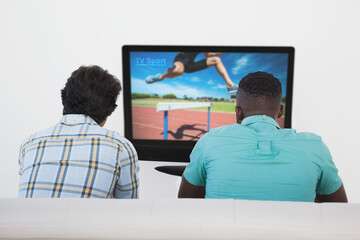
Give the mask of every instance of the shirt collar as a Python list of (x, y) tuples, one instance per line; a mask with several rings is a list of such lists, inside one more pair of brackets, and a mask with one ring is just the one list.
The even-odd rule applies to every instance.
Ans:
[(280, 129), (280, 127), (276, 121), (272, 118), (266, 115), (253, 115), (255, 116), (250, 116), (242, 120), (241, 125), (247, 126), (248, 125), (255, 123), (264, 123), (272, 125), (279, 129)]
[(79, 125), (83, 124), (98, 125), (91, 117), (81, 114), (67, 114), (63, 116), (60, 122), (61, 124), (68, 125)]

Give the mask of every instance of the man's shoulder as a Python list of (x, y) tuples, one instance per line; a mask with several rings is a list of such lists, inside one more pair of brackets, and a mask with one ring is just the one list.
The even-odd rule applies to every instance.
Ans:
[(233, 124), (229, 125), (226, 125), (214, 128), (213, 128), (199, 139), (197, 145), (206, 145), (210, 142), (215, 143), (213, 142), (218, 142), (220, 137), (221, 138), (223, 142), (226, 139), (232, 139), (230, 138), (241, 136), (240, 132), (242, 127), (238, 124)]
[[(36, 132), (30, 135), (24, 139), (21, 143), (21, 148), (32, 142), (37, 142), (35, 141), (43, 139), (58, 140), (63, 138), (61, 137), (71, 137), (71, 136), (75, 137), (79, 135), (79, 129), (73, 132), (66, 131), (66, 133), (59, 133), (60, 138), (55, 137), (56, 133), (56, 129), (62, 124), (57, 124), (47, 128)], [(132, 148), (134, 148), (130, 141), (116, 131), (106, 129), (97, 125), (92, 125), (85, 134), (89, 137), (93, 136), (97, 136), (108, 140), (120, 145), (126, 145)]]
[[(247, 137), (256, 139), (260, 137), (269, 137), (256, 133), (254, 136), (254, 132), (249, 130), (247, 127), (240, 124), (234, 123), (236, 124), (226, 125), (212, 129), (206, 134), (205, 134), (203, 138), (220, 137), (218, 136), (225, 137), (236, 137), (247, 138)], [(309, 141), (322, 142), (322, 138), (318, 135), (314, 133), (308, 132), (298, 132), (294, 129), (289, 129), (281, 129), (276, 133), (271, 133), (273, 140), (287, 140)]]
[(124, 137), (124, 136), (117, 132), (98, 125), (91, 125), (91, 126), (88, 130), (87, 134), (90, 136), (97, 136), (109, 140), (107, 141), (111, 141), (120, 145), (127, 145), (131, 147), (133, 147), (130, 141)]
[(235, 124), (226, 125), (214, 128), (213, 128), (209, 131), (208, 135), (219, 135), (229, 133), (233, 133), (234, 131), (238, 131), (242, 129), (243, 127), (239, 124), (235, 123)]
[(104, 131), (106, 131), (106, 139), (107, 139), (114, 142), (124, 151), (125, 155), (123, 153), (122, 158), (125, 159), (137, 159), (137, 152), (135, 148), (131, 142), (123, 136), (117, 132), (112, 130), (108, 130), (104, 128)]
[(21, 143), (21, 147), (25, 146), (28, 143), (36, 139), (47, 137), (51, 136), (54, 130), (57, 125), (55, 125), (42, 130), (37, 131), (32, 134), (27, 136)]
[(118, 142), (119, 144), (126, 145), (130, 145), (128, 146), (133, 147), (132, 143), (122, 135), (119, 133), (113, 130), (110, 130), (103, 128), (104, 131), (106, 136), (110, 136), (112, 140)]
[(298, 132), (294, 129), (280, 129), (280, 136), (290, 140), (298, 140), (309, 141), (313, 141), (322, 142), (322, 138), (318, 135), (314, 133), (308, 132)]

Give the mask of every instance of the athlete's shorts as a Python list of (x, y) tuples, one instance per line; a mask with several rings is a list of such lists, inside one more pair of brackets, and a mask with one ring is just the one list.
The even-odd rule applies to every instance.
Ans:
[(179, 54), (175, 56), (174, 62), (179, 62), (183, 63), (184, 67), (184, 72), (186, 73), (190, 73), (206, 69), (208, 67), (206, 63), (207, 58), (199, 61), (193, 62), (195, 61), (190, 61), (187, 56), (183, 54)]

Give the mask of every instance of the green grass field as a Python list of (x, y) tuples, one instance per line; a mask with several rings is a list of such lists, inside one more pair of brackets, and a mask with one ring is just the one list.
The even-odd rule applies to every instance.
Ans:
[[(162, 102), (188, 102), (190, 103), (195, 101), (191, 101), (179, 99), (156, 99), (150, 98), (148, 99), (133, 99), (132, 101), (132, 105), (139, 106), (147, 106), (156, 107), (157, 103)], [(212, 103), (211, 111), (218, 112), (235, 112), (235, 107), (236, 103), (234, 102), (212, 102)], [(206, 111), (209, 109), (205, 108), (195, 108), (192, 110), (197, 110)]]
[[(156, 107), (157, 103), (162, 102), (195, 102), (197, 101), (192, 101), (180, 99), (162, 99), (147, 98), (143, 99), (133, 99), (132, 101), (132, 105), (139, 106), (147, 106)], [(227, 112), (234, 113), (236, 104), (235, 102), (212, 102), (211, 112), (212, 111), (217, 112)], [(206, 111), (209, 109), (205, 108), (194, 108), (191, 110), (195, 110)], [(285, 107), (284, 110), (283, 115), (285, 115)]]

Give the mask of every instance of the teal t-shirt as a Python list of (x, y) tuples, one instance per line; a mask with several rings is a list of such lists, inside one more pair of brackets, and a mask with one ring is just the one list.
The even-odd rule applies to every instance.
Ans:
[(213, 129), (202, 137), (197, 143), (190, 156), (191, 161), (184, 171), (184, 176), (189, 183), (198, 186), (206, 186), (206, 198), (227, 198), (257, 200), (292, 201), (304, 201), (313, 202), (316, 194), (325, 195), (333, 193), (339, 189), (342, 183), (329, 151), (319, 136), (311, 133), (297, 133), (292, 129), (281, 129), (273, 118), (263, 115), (258, 115), (245, 118), (241, 124), (233, 124)]

